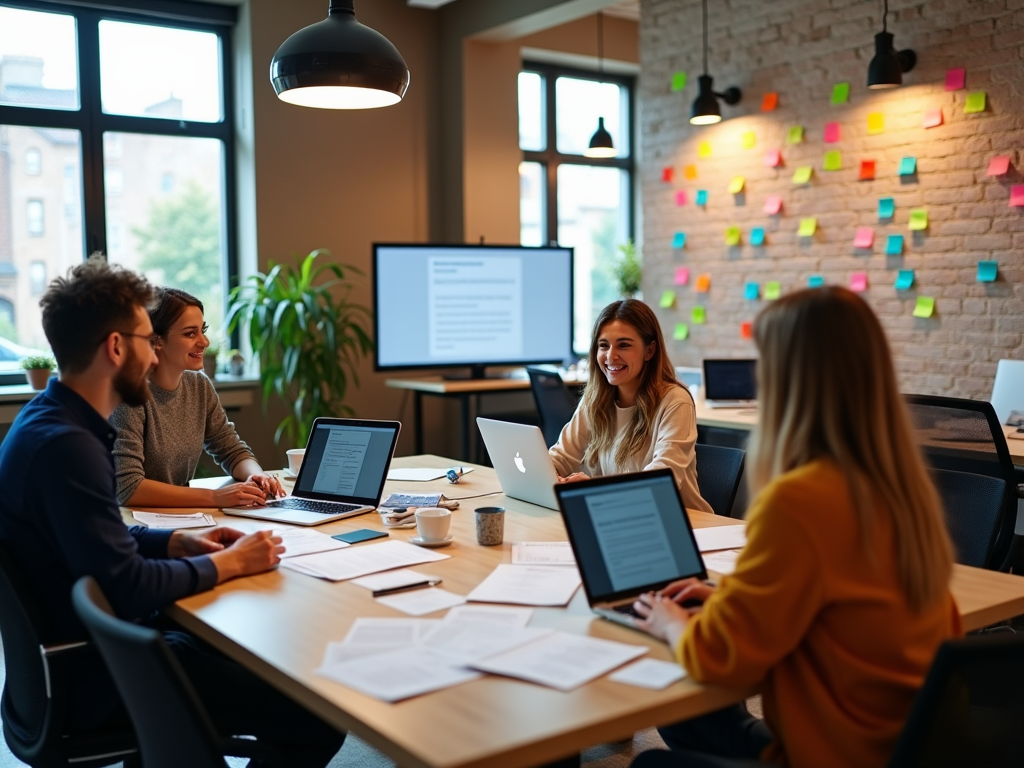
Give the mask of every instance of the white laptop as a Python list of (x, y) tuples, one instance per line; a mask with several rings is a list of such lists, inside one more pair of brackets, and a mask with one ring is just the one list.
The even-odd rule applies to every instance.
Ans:
[(268, 501), (265, 506), (225, 508), (224, 512), (231, 515), (261, 519), (301, 526), (314, 526), (372, 511), (379, 504), (400, 429), (400, 422), (331, 418), (320, 418), (315, 421), (307, 444), (304, 458), (291, 495), (283, 499)]
[(706, 569), (672, 471), (667, 468), (636, 473), (608, 476), (558, 485), (555, 492), (590, 607), (600, 617), (635, 628), (638, 616), (632, 605), (641, 594), (658, 591), (674, 581), (692, 577), (703, 580), (707, 578)]
[(505, 495), (552, 509), (558, 508), (553, 489), (558, 479), (540, 427), (500, 421), (478, 417), (477, 422), (489, 456)]
[(756, 408), (756, 359), (704, 359), (703, 364), (703, 380), (705, 403), (709, 408)]

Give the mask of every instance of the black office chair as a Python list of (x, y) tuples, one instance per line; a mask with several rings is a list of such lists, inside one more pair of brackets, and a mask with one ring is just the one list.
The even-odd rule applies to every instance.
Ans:
[(535, 402), (541, 421), (541, 427), (547, 446), (551, 448), (557, 441), (562, 429), (571, 419), (577, 406), (576, 399), (568, 389), (557, 372), (535, 367), (527, 367)]
[(956, 550), (957, 562), (971, 566), (997, 570), (998, 563), (994, 559), (994, 548), (1004, 508), (1006, 484), (1002, 479), (970, 473), (936, 469), (931, 472), (934, 483), (944, 506), (946, 523)]
[(745, 451), (740, 449), (696, 443), (695, 448), (698, 486), (701, 496), (712, 508), (716, 515), (730, 516), (739, 486), (745, 460)]
[(4, 546), (0, 546), (0, 626), (6, 675), (0, 711), (6, 743), (15, 757), (33, 768), (97, 768), (124, 761), (128, 765), (139, 765), (131, 759), (138, 754), (135, 737), (130, 728), (99, 728), (84, 732), (68, 733), (66, 725), (68, 663), (91, 656), (92, 663), (102, 663), (92, 647), (86, 642), (61, 643), (50, 632), (44, 615), (27, 580)]
[(983, 401), (907, 394), (906, 398), (917, 432), (918, 440), (926, 459), (933, 468), (982, 475), (1003, 480), (1005, 485), (1001, 513), (998, 520), (996, 536), (989, 559), (991, 569), (1006, 571), (1010, 569), (1021, 547), (1014, 531), (1018, 513), (1018, 494), (1013, 464), (1002, 429), (990, 403)]

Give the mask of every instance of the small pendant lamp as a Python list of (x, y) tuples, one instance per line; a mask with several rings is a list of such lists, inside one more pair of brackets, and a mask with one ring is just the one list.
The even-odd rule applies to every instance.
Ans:
[(730, 87), (723, 94), (713, 91), (713, 79), (708, 73), (708, 15), (707, 0), (703, 0), (703, 74), (698, 78), (699, 88), (699, 93), (692, 105), (690, 123), (694, 125), (707, 125), (720, 122), (722, 118), (719, 102), (719, 98), (730, 106), (739, 103), (742, 94), (738, 87)]
[(410, 77), (407, 65), (398, 50), (384, 36), (356, 21), (353, 0), (330, 0), (328, 18), (299, 30), (283, 42), (272, 59), (269, 77), (280, 100), (302, 106), (332, 109), (363, 109), (389, 106), (400, 101), (408, 88)]
[[(604, 117), (598, 117), (598, 128), (591, 137), (588, 147), (584, 152), (584, 156), (594, 158), (608, 158), (617, 156), (611, 135), (605, 128)], [(603, 13), (599, 11), (597, 15), (598, 37), (598, 56), (599, 74), (603, 76)]]
[(902, 74), (911, 71), (916, 64), (916, 53), (912, 50), (908, 49), (896, 52), (894, 45), (894, 36), (887, 31), (888, 0), (883, 0), (883, 31), (875, 35), (875, 55), (869, 64), (867, 82), (867, 86), (872, 89), (884, 89), (897, 87), (902, 84)]

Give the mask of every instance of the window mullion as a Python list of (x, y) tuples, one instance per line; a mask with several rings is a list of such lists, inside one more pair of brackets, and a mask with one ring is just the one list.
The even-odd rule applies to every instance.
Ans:
[(558, 239), (557, 182), (558, 161), (557, 156), (556, 99), (555, 77), (552, 73), (546, 73), (544, 77), (545, 90), (546, 152), (548, 159), (545, 165), (547, 177), (546, 192), (546, 214), (545, 239), (550, 246), (556, 244)]
[(99, 251), (106, 253), (106, 237), (102, 115), (100, 88), (100, 60), (98, 26), (100, 16), (95, 12), (84, 10), (78, 12), (79, 73), (83, 121), (82, 138), (82, 152), (84, 232), (87, 254)]

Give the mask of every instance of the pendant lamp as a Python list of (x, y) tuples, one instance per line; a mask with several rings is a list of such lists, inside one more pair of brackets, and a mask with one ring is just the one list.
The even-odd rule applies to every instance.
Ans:
[(883, 31), (875, 35), (875, 55), (869, 64), (867, 82), (867, 86), (872, 89), (883, 89), (897, 87), (902, 84), (902, 73), (911, 71), (916, 63), (916, 55), (914, 51), (909, 49), (896, 52), (894, 45), (894, 36), (887, 31), (888, 0), (883, 0)]
[(328, 18), (299, 30), (283, 42), (272, 59), (270, 75), (274, 89), (281, 100), (301, 106), (334, 109), (363, 109), (389, 106), (400, 101), (408, 88), (410, 77), (407, 65), (398, 50), (384, 36), (356, 21), (353, 0), (330, 0)]
[[(594, 158), (609, 158), (617, 155), (610, 133), (606, 130), (603, 117), (599, 117), (597, 129), (591, 138), (588, 147), (584, 152), (584, 156)], [(598, 38), (598, 55), (599, 75), (603, 75), (603, 12), (598, 12), (597, 16)]]
[(707, 125), (720, 122), (722, 118), (719, 102), (719, 98), (730, 106), (737, 104), (741, 98), (741, 90), (737, 87), (731, 87), (722, 93), (714, 92), (713, 87), (713, 79), (708, 73), (708, 15), (707, 0), (703, 0), (703, 74), (698, 78), (699, 88), (699, 93), (692, 105), (690, 123), (696, 125)]

